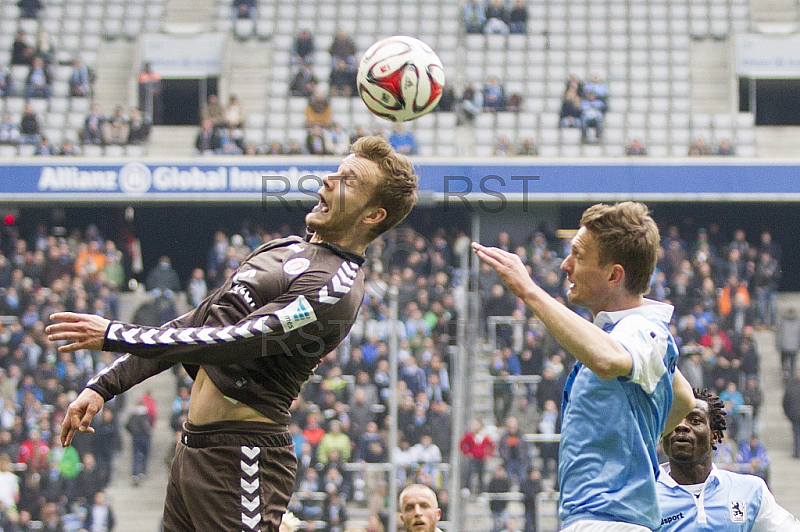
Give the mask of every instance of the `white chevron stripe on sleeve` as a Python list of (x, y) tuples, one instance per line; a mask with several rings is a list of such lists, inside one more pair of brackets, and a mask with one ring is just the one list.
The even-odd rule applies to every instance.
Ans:
[(126, 342), (131, 343), (135, 343), (135, 337), (141, 330), (142, 329), (137, 327), (124, 332), (122, 332), (122, 337)]
[(234, 329), (235, 325), (229, 325), (222, 329), (217, 332), (217, 337), (225, 342), (229, 342), (235, 340), (229, 333), (230, 330)]
[(190, 344), (197, 344), (196, 340), (191, 336), (197, 329), (193, 327), (185, 329), (178, 333), (177, 338), (180, 341)]
[(151, 344), (151, 345), (156, 343), (154, 336), (160, 331), (157, 329), (150, 329), (143, 333), (140, 337), (141, 341), (146, 344)]
[(247, 516), (246, 514), (242, 513), (241, 516), (243, 524), (251, 529), (255, 530), (257, 525), (261, 520), (261, 513), (256, 514), (252, 517)]
[(242, 506), (250, 512), (253, 512), (260, 504), (260, 498), (261, 497), (257, 496), (251, 501), (243, 495), (241, 497), (241, 502)]
[(160, 335), (158, 339), (158, 343), (165, 344), (174, 344), (178, 342), (171, 336), (176, 332), (176, 329), (171, 328), (166, 330)]
[(251, 482), (243, 478), (241, 480), (241, 486), (243, 490), (250, 494), (252, 494), (260, 487), (259, 480), (257, 477)]
[(115, 340), (117, 341), (121, 339), (117, 334), (118, 331), (123, 328), (123, 325), (119, 323), (112, 323), (108, 331), (107, 336), (109, 340)]
[(234, 332), (238, 335), (242, 337), (249, 338), (254, 336), (254, 333), (249, 330), (249, 328), (252, 324), (252, 321), (247, 321), (240, 326), (234, 329)]

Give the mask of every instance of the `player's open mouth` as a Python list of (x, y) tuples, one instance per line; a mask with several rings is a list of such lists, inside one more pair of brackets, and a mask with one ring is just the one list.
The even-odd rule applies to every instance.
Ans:
[(326, 213), (330, 210), (329, 209), (328, 205), (324, 199), (320, 196), (319, 199), (319, 203), (314, 207), (313, 212), (318, 213), (316, 212)]

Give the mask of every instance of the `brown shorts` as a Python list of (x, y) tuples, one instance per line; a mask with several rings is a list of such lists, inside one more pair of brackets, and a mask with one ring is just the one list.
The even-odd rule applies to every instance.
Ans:
[(286, 426), (255, 422), (217, 422), (204, 425), (186, 423), (172, 463), (166, 495), (163, 526), (163, 532), (219, 532), (223, 531), (262, 532), (278, 532), (281, 518), (286, 509), (293, 491), (297, 465), (291, 436)]

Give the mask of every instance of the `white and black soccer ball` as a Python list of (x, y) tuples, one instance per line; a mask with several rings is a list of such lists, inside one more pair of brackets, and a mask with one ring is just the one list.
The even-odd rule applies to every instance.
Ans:
[(438, 56), (428, 45), (417, 39), (404, 36), (395, 36), (381, 40), (374, 44), (366, 51), (359, 64), (357, 76), (357, 85), (360, 96), (370, 111), (378, 116), (391, 121), (406, 121), (415, 119), (433, 110), (440, 100), (445, 82), (444, 68)]

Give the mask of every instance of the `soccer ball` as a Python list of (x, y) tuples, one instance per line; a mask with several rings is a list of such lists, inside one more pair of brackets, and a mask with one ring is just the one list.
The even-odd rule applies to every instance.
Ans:
[(418, 39), (404, 36), (395, 36), (381, 40), (374, 44), (366, 51), (359, 64), (357, 75), (357, 85), (360, 96), (371, 112), (378, 116), (391, 121), (406, 121), (415, 119), (433, 110), (440, 100), (445, 82), (444, 70), (440, 59), (430, 47)]

